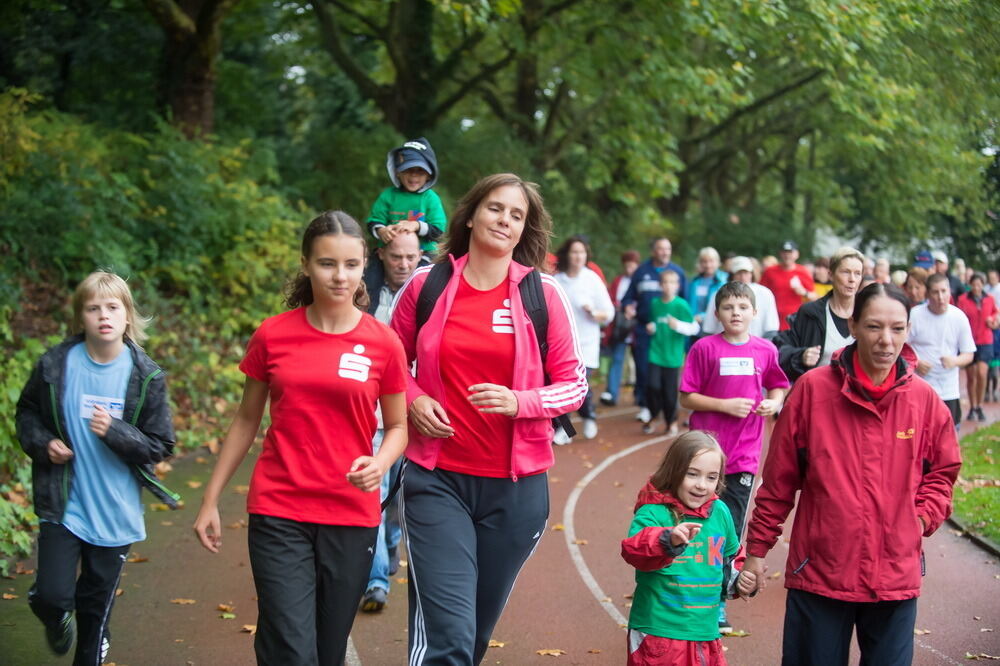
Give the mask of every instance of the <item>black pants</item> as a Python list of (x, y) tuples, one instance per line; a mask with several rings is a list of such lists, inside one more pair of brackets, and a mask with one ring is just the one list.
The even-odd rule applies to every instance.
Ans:
[[(40, 526), (36, 580), (29, 592), (29, 605), (36, 616), (47, 626), (55, 626), (66, 612), (76, 611), (77, 637), (74, 666), (99, 666), (101, 662), (101, 643), (107, 627), (121, 574), (130, 545), (115, 547), (96, 546), (80, 539), (62, 525), (43, 521)], [(81, 572), (77, 578), (78, 564)]]
[(725, 475), (725, 489), (720, 497), (729, 509), (732, 516), (737, 535), (741, 541), (747, 518), (748, 506), (754, 482), (755, 476), (747, 472), (738, 473)]
[(593, 402), (592, 390), (589, 381), (594, 369), (586, 368), (586, 373), (588, 381), (588, 390), (586, 395), (584, 401), (578, 411), (581, 418), (586, 419), (596, 419), (596, 411)]
[(852, 631), (856, 628), (861, 655), (860, 666), (909, 666), (913, 658), (913, 635), (917, 605), (917, 598), (899, 601), (865, 602), (845, 602), (790, 588), (787, 593), (783, 641), (782, 666), (839, 666), (848, 664)]
[(254, 645), (258, 664), (280, 666), (338, 666), (344, 662), (350, 630), (368, 580), (378, 528), (314, 524), (251, 513), (249, 520), (248, 539), (251, 565), (258, 597), (258, 626)]
[(549, 509), (547, 475), (543, 473), (519, 479), (478, 477), (437, 469), (431, 471), (409, 461), (404, 465), (402, 489), (403, 526), (409, 554), (409, 666), (479, 664), (486, 652), (494, 628), (502, 612), (520, 570), (544, 532)]
[(632, 350), (635, 367), (635, 388), (634, 392), (637, 406), (648, 408), (646, 390), (648, 383), (648, 372), (649, 366), (648, 359), (650, 339), (643, 325), (639, 324), (635, 330)]
[(650, 362), (647, 367), (646, 405), (651, 413), (650, 422), (654, 422), (662, 409), (665, 422), (668, 426), (676, 419), (676, 412), (678, 392), (679, 368), (667, 368)]

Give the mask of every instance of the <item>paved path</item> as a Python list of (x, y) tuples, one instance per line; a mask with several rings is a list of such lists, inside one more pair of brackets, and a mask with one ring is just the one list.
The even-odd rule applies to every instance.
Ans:
[[(550, 473), (552, 505), (548, 533), (523, 571), (494, 637), (504, 645), (489, 650), (485, 664), (621, 664), (624, 658), (624, 623), (633, 586), (632, 570), (619, 558), (619, 543), (628, 526), (635, 494), (659, 461), (667, 438), (642, 435), (630, 409), (602, 410), (599, 438), (557, 448), (557, 463)], [(252, 637), (240, 628), (256, 622), (254, 594), (246, 552), (244, 497), (234, 489), (226, 492), (222, 505), (225, 543), (222, 554), (214, 557), (198, 546), (190, 528), (201, 493), (187, 484), (207, 481), (211, 466), (190, 457), (177, 463), (169, 483), (184, 493), (188, 507), (178, 512), (147, 512), (149, 539), (132, 551), (147, 560), (128, 564), (113, 619), (112, 660), (120, 666), (253, 664)], [(946, 527), (925, 542), (928, 571), (920, 601), (917, 628), (929, 632), (916, 637), (916, 665), (964, 664), (966, 652), (1000, 655), (1000, 563)], [(731, 602), (731, 620), (750, 636), (725, 640), (729, 662), (735, 665), (772, 665), (779, 662), (784, 593), (780, 580), (787, 544), (781, 543), (767, 560), (774, 578), (766, 591), (751, 603)], [(380, 615), (359, 614), (352, 636), (355, 650), (348, 662), (368, 666), (406, 663), (406, 571), (403, 567), (394, 582), (389, 605)], [(20, 596), (0, 603), (0, 664), (27, 666), (62, 663), (45, 651), (41, 630), (24, 602), (32, 576), (19, 576), (0, 585), (6, 593)], [(241, 469), (231, 488), (247, 483), (249, 463)], [(236, 619), (222, 619), (218, 604), (232, 605)], [(558, 661), (536, 654), (538, 650), (564, 650)], [(991, 420), (1000, 418), (1000, 406), (987, 405)], [(174, 598), (195, 600), (189, 605), (171, 603)]]

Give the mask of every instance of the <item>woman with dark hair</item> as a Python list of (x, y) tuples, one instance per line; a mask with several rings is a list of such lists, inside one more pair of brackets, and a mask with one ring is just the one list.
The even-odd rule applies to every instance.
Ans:
[(774, 343), (779, 349), (779, 362), (788, 379), (794, 381), (811, 369), (829, 364), (833, 353), (853, 341), (848, 326), (848, 319), (853, 309), (855, 296), (860, 289), (864, 267), (864, 257), (856, 248), (842, 247), (833, 254), (830, 260), (831, 277), (833, 288), (826, 296), (801, 306), (791, 321), (790, 328), (779, 333), (774, 339)]
[[(222, 542), (218, 498), (254, 442), (269, 398), (271, 422), (250, 483), (248, 498), (250, 559), (258, 598), (258, 618), (255, 647), (258, 664), (343, 664), (350, 630), (368, 579), (380, 518), (380, 479), (406, 447), (405, 407), (406, 371), (404, 352), (396, 336), (363, 309), (367, 302), (362, 276), (366, 256), (364, 234), (356, 221), (341, 211), (323, 213), (309, 224), (302, 241), (301, 273), (290, 283), (285, 300), (291, 310), (265, 320), (251, 338), (240, 368), (246, 375), (243, 397), (206, 490), (194, 529), (204, 548), (217, 553)], [(371, 441), (376, 428), (375, 403), (381, 403), (385, 439), (374, 456)]]
[[(480, 180), (456, 206), (438, 263), (448, 262), (451, 274), (422, 326), (417, 321), (419, 300), (433, 267), (419, 268), (399, 293), (391, 325), (401, 338), (409, 362), (416, 361), (416, 377), (408, 380), (410, 440), (402, 483), (402, 512), (409, 557), (409, 664), (479, 664), (519, 571), (544, 532), (549, 508), (546, 470), (553, 464), (551, 419), (581, 406), (588, 389), (568, 300), (552, 276), (532, 276), (545, 259), (552, 222), (535, 187), (512, 174), (497, 174)], [(548, 317), (547, 354), (543, 357), (519, 284), (527, 278), (539, 281)]]
[(930, 536), (951, 513), (952, 488), (961, 464), (952, 415), (932, 387), (916, 375), (917, 356), (906, 343), (909, 325), (909, 300), (896, 286), (873, 283), (857, 294), (849, 325), (856, 341), (835, 353), (831, 364), (806, 373), (797, 381), (776, 422), (747, 534), (747, 557), (743, 568), (754, 573), (760, 590), (764, 581), (764, 557), (782, 535), (782, 525), (798, 499), (784, 578), (787, 594), (783, 644), (783, 664), (848, 664), (852, 632), (856, 629), (863, 664), (910, 665), (913, 654), (913, 631), (924, 566), (921, 536)]
[(972, 362), (966, 369), (967, 388), (970, 404), (967, 420), (987, 421), (982, 408), (982, 403), (985, 395), (988, 367), (993, 358), (993, 333), (1000, 325), (1000, 318), (994, 298), (984, 291), (986, 276), (980, 272), (974, 272), (969, 282), (969, 290), (958, 297), (956, 305), (968, 318), (977, 349)]
[[(556, 252), (556, 279), (567, 295), (571, 304), (584, 363), (589, 377), (592, 371), (600, 366), (601, 327), (614, 318), (614, 307), (606, 287), (600, 277), (586, 266), (590, 260), (590, 248), (583, 236), (575, 235), (567, 239)], [(592, 393), (589, 389), (579, 413), (583, 421), (583, 434), (586, 439), (594, 439), (597, 435), (596, 411), (593, 404)], [(571, 440), (562, 428), (557, 428), (553, 442), (558, 445), (566, 444)]]

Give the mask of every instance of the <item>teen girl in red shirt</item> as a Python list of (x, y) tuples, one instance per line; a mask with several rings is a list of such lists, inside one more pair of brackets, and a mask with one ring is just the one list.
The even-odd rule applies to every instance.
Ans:
[[(227, 434), (194, 527), (203, 546), (216, 553), (221, 544), (218, 498), (256, 437), (268, 397), (272, 422), (254, 470), (248, 497), (250, 558), (258, 597), (258, 620), (255, 647), (258, 663), (290, 665), (340, 664), (344, 661), (350, 629), (367, 581), (380, 519), (379, 487), (382, 476), (406, 447), (405, 406), (406, 372), (404, 351), (396, 335), (363, 310), (368, 299), (361, 280), (367, 252), (361, 227), (344, 212), (325, 212), (310, 223), (302, 242), (302, 272), (290, 285), (287, 302), (293, 309), (264, 321), (252, 337), (240, 368), (247, 376), (241, 406)], [(372, 456), (372, 437), (376, 429), (375, 402), (381, 401), (385, 435), (379, 454)]]

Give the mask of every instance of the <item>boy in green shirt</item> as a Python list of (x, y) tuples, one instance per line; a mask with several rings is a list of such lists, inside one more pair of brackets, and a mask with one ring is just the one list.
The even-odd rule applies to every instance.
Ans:
[(685, 357), (685, 338), (698, 333), (699, 327), (687, 302), (678, 296), (680, 285), (680, 277), (674, 270), (667, 268), (660, 273), (661, 298), (652, 300), (647, 330), (652, 337), (649, 349), (648, 381), (646, 393), (650, 419), (641, 426), (645, 434), (652, 434), (654, 430), (653, 422), (661, 410), (663, 411), (667, 434), (677, 435), (677, 426), (675, 422), (679, 374)]

